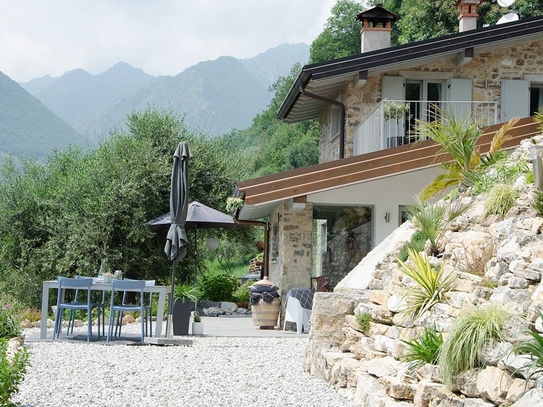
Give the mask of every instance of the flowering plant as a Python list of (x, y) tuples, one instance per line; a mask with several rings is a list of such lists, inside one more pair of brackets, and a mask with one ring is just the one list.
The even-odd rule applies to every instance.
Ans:
[(21, 336), (21, 326), (20, 321), (14, 309), (10, 304), (5, 304), (0, 310), (0, 338), (5, 338), (9, 339), (15, 337)]

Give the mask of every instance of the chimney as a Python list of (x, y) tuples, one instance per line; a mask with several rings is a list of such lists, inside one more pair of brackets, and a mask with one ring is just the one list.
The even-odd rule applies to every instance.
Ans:
[(382, 4), (377, 4), (376, 6), (360, 13), (355, 18), (362, 23), (361, 36), (361, 51), (362, 53), (384, 48), (390, 47), (391, 39), (392, 23), (399, 18), (397, 15), (388, 11), (382, 7)]
[(478, 15), (477, 11), (478, 5), (484, 0), (455, 0), (455, 5), (458, 9), (460, 13), (459, 17), (459, 32), (462, 32), (475, 29), (477, 28), (477, 21)]

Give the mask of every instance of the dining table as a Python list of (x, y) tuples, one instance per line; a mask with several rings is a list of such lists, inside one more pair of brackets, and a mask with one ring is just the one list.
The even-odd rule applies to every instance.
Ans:
[[(165, 286), (150, 285), (146, 285), (143, 292), (150, 293), (158, 293), (159, 295), (157, 307), (157, 313), (156, 324), (154, 332), (156, 336), (163, 337), (165, 336), (162, 331), (162, 324), (164, 315), (166, 298), (169, 287)], [(48, 315), (49, 293), (51, 289), (58, 289), (58, 280), (48, 280), (43, 282), (42, 291), (41, 317), (40, 324), (40, 339), (47, 339), (47, 319)], [(98, 278), (94, 278), (91, 290), (96, 291), (111, 291), (111, 282), (106, 282)]]

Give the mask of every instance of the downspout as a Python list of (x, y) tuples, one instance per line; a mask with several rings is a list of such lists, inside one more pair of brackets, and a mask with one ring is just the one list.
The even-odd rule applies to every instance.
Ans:
[(345, 105), (342, 103), (335, 100), (326, 98), (322, 96), (314, 94), (305, 90), (302, 84), (300, 90), (301, 94), (310, 98), (317, 100), (339, 107), (341, 120), (340, 122), (339, 137), (339, 159), (344, 159), (345, 137)]
[(269, 277), (269, 252), (268, 248), (269, 240), (269, 226), (268, 222), (260, 221), (244, 221), (238, 219), (238, 215), (239, 211), (236, 211), (236, 213), (233, 217), (234, 222), (237, 224), (251, 226), (260, 226), (264, 227), (265, 234), (264, 249), (264, 277)]

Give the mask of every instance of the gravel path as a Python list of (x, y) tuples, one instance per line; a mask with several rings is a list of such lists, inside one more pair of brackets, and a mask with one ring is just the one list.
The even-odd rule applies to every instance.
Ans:
[(130, 346), (122, 345), (108, 346), (99, 343), (27, 342), (31, 363), (19, 392), (12, 401), (20, 403), (21, 407), (106, 406), (181, 406), (185, 407), (212, 406), (309, 406), (346, 407), (355, 405), (340, 396), (323, 381), (309, 375), (302, 370), (307, 338), (194, 337), (192, 346)]

